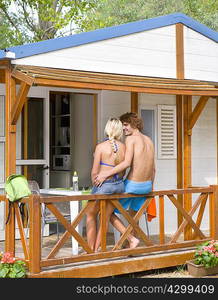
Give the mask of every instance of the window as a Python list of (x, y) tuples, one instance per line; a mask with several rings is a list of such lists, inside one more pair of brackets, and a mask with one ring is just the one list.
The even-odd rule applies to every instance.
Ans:
[(152, 139), (152, 140), (155, 145), (155, 113), (154, 109), (142, 109), (141, 112), (141, 117), (143, 121), (143, 134), (144, 134)]
[(176, 106), (172, 105), (158, 105), (158, 159), (176, 159), (177, 154), (176, 145)]

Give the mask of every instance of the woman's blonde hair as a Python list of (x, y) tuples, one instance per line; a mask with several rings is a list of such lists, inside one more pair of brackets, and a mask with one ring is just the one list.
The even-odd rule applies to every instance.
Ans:
[(111, 144), (112, 150), (115, 155), (115, 165), (118, 164), (119, 164), (120, 160), (119, 161), (118, 147), (115, 141), (116, 140), (121, 140), (121, 139), (123, 135), (123, 127), (122, 123), (119, 119), (115, 118), (110, 118), (107, 122), (105, 128), (105, 134), (108, 136), (110, 144)]
[(121, 139), (123, 135), (123, 126), (121, 121), (117, 118), (110, 118), (107, 122), (105, 128), (105, 133), (108, 137), (110, 139), (114, 139), (121, 140)]

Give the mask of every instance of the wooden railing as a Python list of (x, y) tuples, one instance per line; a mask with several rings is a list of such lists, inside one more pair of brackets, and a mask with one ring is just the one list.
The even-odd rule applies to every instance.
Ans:
[[(20, 237), (23, 249), (24, 259), (28, 264), (30, 273), (39, 273), (44, 268), (49, 266), (66, 265), (72, 263), (114, 258), (169, 250), (183, 248), (192, 247), (204, 241), (211, 239), (218, 239), (218, 186), (213, 186), (208, 187), (182, 189), (180, 190), (172, 190), (156, 191), (146, 195), (147, 199), (134, 217), (130, 216), (122, 207), (119, 202), (119, 198), (138, 197), (138, 195), (126, 194), (100, 195), (60, 196), (43, 197), (38, 195), (32, 195), (28, 198), (24, 198), (20, 202), (29, 203), (29, 244), (26, 240), (18, 202), (14, 202), (14, 213), (20, 233)], [(92, 200), (100, 200), (100, 218), (101, 240), (101, 250), (96, 253), (89, 246), (85, 238), (78, 233), (76, 228), (85, 216), (86, 212)], [(41, 206), (43, 202), (66, 230), (51, 250), (47, 257), (42, 257), (41, 224)], [(125, 233), (122, 234), (118, 242), (108, 248), (106, 241), (107, 234), (106, 230), (105, 211), (107, 201), (111, 201), (115, 207), (119, 210), (128, 223)], [(159, 218), (159, 225), (158, 242), (147, 236), (139, 226), (138, 221), (146, 209), (153, 196), (159, 202), (157, 218)], [(168, 241), (166, 241), (165, 224), (165, 200), (169, 200), (181, 214), (183, 218), (182, 222)], [(67, 221), (55, 205), (58, 202), (82, 201), (89, 200), (85, 206), (71, 223)], [(75, 238), (83, 250), (83, 253), (66, 257), (56, 257), (57, 254), (67, 241), (71, 237)], [(120, 249), (127, 238), (126, 236), (134, 230), (144, 245), (133, 249)], [(177, 200), (178, 195), (183, 195), (188, 194), (196, 195), (197, 199), (193, 201), (192, 208), (187, 212), (181, 202)], [(209, 203), (209, 230), (207, 234), (201, 230), (201, 225), (204, 214), (207, 200)], [(184, 228), (191, 227), (192, 236), (187, 240), (184, 236)], [(14, 223), (12, 218), (6, 226), (12, 227)], [(0, 195), (0, 201), (7, 201), (6, 196)], [(16, 255), (16, 249), (9, 249)], [(193, 217), (196, 212), (195, 220), (194, 222)], [(9, 243), (13, 248), (14, 243)]]

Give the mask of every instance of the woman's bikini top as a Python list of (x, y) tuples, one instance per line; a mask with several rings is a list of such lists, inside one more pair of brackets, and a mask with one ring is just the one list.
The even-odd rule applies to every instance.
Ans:
[[(101, 161), (100, 160), (100, 165), (103, 165), (111, 167), (115, 167), (115, 165), (111, 165), (103, 162)], [(118, 180), (122, 178), (119, 178), (118, 174), (114, 174), (113, 177), (115, 180)]]
[[(115, 165), (111, 165), (103, 162), (101, 161), (100, 160), (100, 165), (103, 165), (111, 167), (115, 167)], [(122, 178), (119, 178), (118, 174), (114, 174), (113, 177), (115, 180), (118, 180)], [(114, 152), (115, 154), (118, 150), (118, 147), (116, 143), (115, 144), (115, 148)], [(107, 138), (106, 140), (108, 140)]]

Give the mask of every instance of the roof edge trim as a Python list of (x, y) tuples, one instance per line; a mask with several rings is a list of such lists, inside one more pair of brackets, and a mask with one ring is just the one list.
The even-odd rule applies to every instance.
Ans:
[[(76, 34), (69, 36), (52, 39), (39, 42), (35, 43), (28, 44), (7, 48), (16, 54), (16, 59), (22, 58), (54, 51), (100, 41), (123, 36), (131, 34), (149, 30), (163, 27), (178, 24), (176, 23), (181, 23), (205, 36), (214, 41), (218, 43), (218, 32), (215, 31), (202, 24), (182, 13), (168, 14), (170, 15), (161, 16), (149, 19), (132, 22), (115, 26), (98, 29), (93, 31)], [(0, 59), (4, 57), (4, 51), (0, 49)]]

